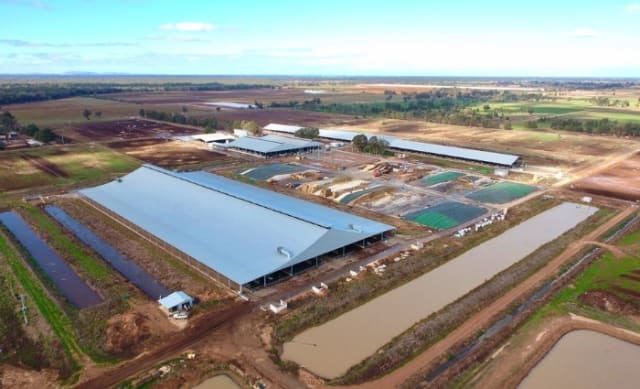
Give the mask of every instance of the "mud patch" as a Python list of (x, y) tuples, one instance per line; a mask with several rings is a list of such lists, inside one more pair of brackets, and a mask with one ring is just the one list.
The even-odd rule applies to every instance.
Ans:
[(640, 310), (635, 306), (610, 292), (602, 290), (595, 290), (586, 292), (579, 296), (579, 301), (590, 306), (595, 307), (601, 310), (612, 313), (617, 314), (634, 315), (640, 313)]

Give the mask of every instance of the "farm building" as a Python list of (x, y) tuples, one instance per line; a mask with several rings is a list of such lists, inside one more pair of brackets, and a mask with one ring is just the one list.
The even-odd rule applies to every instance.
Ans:
[(250, 136), (242, 137), (226, 145), (227, 148), (242, 152), (267, 158), (308, 152), (322, 148), (321, 143), (303, 139), (285, 137), (274, 135), (265, 135), (267, 136), (257, 137)]
[(208, 134), (199, 134), (183, 136), (179, 137), (180, 139), (185, 140), (195, 140), (203, 142), (208, 144), (215, 143), (220, 143), (222, 144), (232, 142), (237, 138), (229, 134), (217, 133), (210, 133)]
[(104, 185), (79, 191), (82, 195), (184, 253), (192, 264), (226, 285), (240, 291), (245, 287), (254, 288), (263, 287), (312, 267), (333, 255), (343, 254), (348, 250), (382, 239), (393, 230), (391, 226), (205, 172), (192, 172), (176, 173), (150, 165), (145, 165), (125, 177)]
[(166, 309), (170, 312), (175, 311), (179, 311), (192, 308), (194, 299), (184, 292), (182, 291), (176, 291), (163, 298), (159, 299), (158, 302)]
[(255, 105), (251, 104), (244, 103), (230, 102), (208, 102), (203, 104), (208, 105), (210, 105), (222, 108), (241, 109), (252, 109), (257, 108)]
[[(368, 137), (376, 136), (389, 142), (389, 148), (401, 151), (414, 152), (469, 161), (509, 167), (516, 166), (520, 161), (520, 157), (516, 155), (492, 152), (480, 150), (458, 147), (439, 145), (431, 143), (407, 140), (384, 135), (334, 129), (319, 129), (319, 137), (335, 140), (351, 142), (354, 136), (362, 133)], [(303, 127), (297, 126), (272, 123), (264, 127), (265, 130), (283, 133), (294, 133)]]

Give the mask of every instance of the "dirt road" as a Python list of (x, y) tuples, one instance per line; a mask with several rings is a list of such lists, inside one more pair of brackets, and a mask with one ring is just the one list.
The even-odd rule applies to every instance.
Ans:
[(76, 385), (75, 389), (84, 389), (109, 388), (140, 372), (151, 368), (157, 364), (178, 354), (206, 337), (215, 330), (250, 312), (256, 305), (245, 302), (243, 303), (236, 303), (223, 311), (211, 312), (194, 320), (186, 330), (167, 339), (166, 343), (159, 348), (147, 354), (142, 354), (135, 359), (123, 363), (103, 372), (99, 376), (91, 378)]
[(463, 324), (444, 338), (429, 348), (424, 352), (406, 364), (380, 379), (356, 386), (360, 388), (392, 388), (397, 387), (435, 361), (455, 345), (474, 336), (481, 330), (490, 324), (491, 320), (512, 302), (521, 298), (534, 287), (554, 274), (571, 258), (577, 254), (583, 247), (596, 239), (629, 217), (637, 208), (629, 207), (590, 233), (582, 239), (571, 244), (557, 257), (552, 260), (535, 274), (505, 294), (481, 311), (471, 317)]

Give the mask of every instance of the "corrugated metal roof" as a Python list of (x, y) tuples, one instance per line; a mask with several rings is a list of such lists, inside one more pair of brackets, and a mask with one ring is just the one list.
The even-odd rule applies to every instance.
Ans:
[[(515, 164), (520, 156), (509, 154), (499, 153), (467, 148), (440, 145), (431, 143), (400, 139), (395, 137), (380, 134), (360, 132), (335, 129), (319, 129), (319, 136), (324, 138), (348, 141), (352, 141), (353, 137), (359, 134), (363, 134), (370, 138), (374, 136), (384, 139), (389, 142), (389, 147), (401, 150), (419, 152), (443, 156), (507, 166)], [(302, 127), (271, 123), (263, 128), (277, 132), (294, 133)]]
[(149, 165), (145, 165), (121, 179), (101, 186), (80, 191), (81, 193), (155, 236), (163, 240), (239, 284), (243, 284), (281, 269), (392, 229), (387, 225), (204, 172), (175, 173)]
[(390, 142), (389, 147), (402, 150), (410, 151), (414, 151), (450, 157), (476, 161), (485, 162), (493, 164), (511, 166), (520, 158), (516, 155), (498, 153), (472, 149), (458, 147), (446, 146), (428, 143), (398, 139), (396, 138)]
[(258, 137), (246, 136), (229, 143), (227, 147), (254, 151), (255, 152), (268, 154), (291, 151), (307, 148), (318, 148), (322, 146), (320, 143), (308, 140), (271, 135), (267, 135), (262, 137)]
[(176, 291), (163, 298), (159, 299), (158, 302), (164, 307), (168, 309), (184, 304), (193, 302), (193, 298), (189, 296), (189, 295), (182, 291)]

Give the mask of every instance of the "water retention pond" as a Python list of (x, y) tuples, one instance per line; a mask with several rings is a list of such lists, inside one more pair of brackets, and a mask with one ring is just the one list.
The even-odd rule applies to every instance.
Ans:
[(456, 258), (402, 286), (388, 292), (322, 325), (306, 330), (284, 345), (283, 359), (291, 360), (325, 378), (335, 378), (345, 374), (349, 368), (370, 355), (419, 321), (440, 310), (517, 262), (528, 256), (541, 246), (555, 239), (595, 213), (597, 208), (571, 203), (564, 203), (539, 214), (501, 234), (473, 248)]
[(520, 384), (518, 389), (555, 388), (571, 388), (592, 389), (609, 388), (630, 389), (639, 387), (640, 379), (640, 370), (637, 365), (640, 360), (640, 346), (606, 335), (597, 332), (586, 330), (577, 330), (564, 335)]
[(15, 212), (4, 212), (0, 214), (0, 220), (27, 251), (42, 271), (53, 283), (62, 294), (70, 303), (79, 308), (85, 308), (98, 304), (103, 301), (101, 297), (84, 282), (75, 272), (57, 253), (53, 251), (49, 245), (37, 235), (33, 229)]
[(94, 233), (85, 226), (73, 218), (63, 210), (57, 206), (49, 205), (44, 208), (48, 214), (73, 233), (77, 238), (97, 252), (106, 261), (148, 296), (152, 299), (156, 300), (169, 294), (169, 290), (135, 263), (123, 255), (108, 243)]

